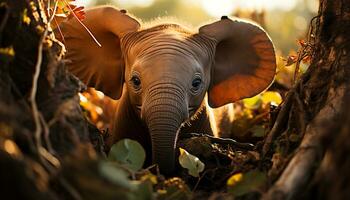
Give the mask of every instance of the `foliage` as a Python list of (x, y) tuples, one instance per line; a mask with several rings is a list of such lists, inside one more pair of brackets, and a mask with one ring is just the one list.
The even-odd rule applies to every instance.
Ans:
[(84, 8), (83, 6), (79, 6), (79, 7), (73, 4), (72, 3), (76, 0), (57, 0), (57, 6), (58, 8), (56, 13), (55, 16), (60, 17), (65, 17), (69, 18), (76, 17), (80, 20), (84, 20), (85, 16)]
[(197, 177), (199, 177), (199, 173), (200, 173), (204, 170), (205, 166), (203, 162), (200, 161), (197, 157), (192, 155), (182, 148), (179, 148), (180, 151), (179, 162), (182, 167), (188, 169), (188, 173), (192, 176)]
[(122, 164), (126, 166), (128, 168), (134, 171), (141, 169), (144, 163), (146, 155), (144, 150), (142, 146), (136, 141), (129, 139), (124, 139), (119, 141), (111, 147), (111, 149), (109, 153), (108, 158), (110, 161), (117, 161)]
[(122, 168), (118, 168), (118, 165), (110, 162), (107, 162), (101, 161), (98, 168), (100, 173), (107, 179), (112, 182), (119, 186), (132, 190), (135, 190), (135, 185), (131, 184), (131, 183), (128, 178), (128, 174)]
[(86, 27), (82, 21), (86, 18), (85, 17), (84, 7), (80, 6), (77, 6), (73, 4), (75, 0), (53, 0), (53, 6), (51, 6), (51, 0), (46, 0), (46, 9), (48, 17), (53, 19), (54, 23), (55, 24), (51, 24), (51, 21), (49, 21), (50, 25), (55, 29), (56, 28), (60, 34), (61, 35), (61, 39), (64, 43), (64, 36), (61, 31), (59, 25), (64, 21), (68, 19), (75, 18), (87, 32), (95, 42), (97, 45), (101, 47), (101, 45), (98, 40), (94, 37), (93, 33)]

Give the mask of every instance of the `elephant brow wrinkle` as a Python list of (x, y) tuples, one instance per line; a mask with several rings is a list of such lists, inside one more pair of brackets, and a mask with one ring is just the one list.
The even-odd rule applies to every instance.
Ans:
[(177, 24), (162, 24), (146, 29), (145, 30), (153, 32), (154, 31), (171, 30), (173, 30), (181, 33), (188, 34), (192, 34), (192, 32)]
[[(191, 59), (196, 59), (204, 53), (206, 58), (212, 59), (214, 56), (214, 51), (215, 41), (210, 40), (192, 32), (179, 25), (175, 24), (161, 24), (153, 27), (136, 32), (128, 34), (122, 38), (122, 46), (126, 53), (126, 55), (133, 55), (132, 51), (136, 51), (136, 53), (139, 57), (146, 58), (167, 55), (176, 57), (177, 56), (190, 56)], [(193, 46), (197, 48), (193, 51)]]

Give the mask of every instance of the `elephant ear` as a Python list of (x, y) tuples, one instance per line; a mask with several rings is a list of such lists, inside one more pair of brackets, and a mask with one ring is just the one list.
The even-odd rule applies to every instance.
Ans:
[(216, 41), (215, 60), (212, 70), (211, 81), (208, 92), (208, 97), (209, 105), (214, 108), (230, 103), (232, 103), (238, 100), (256, 95), (261, 92), (269, 86), (273, 80), (276, 68), (276, 61), (274, 47), (267, 33), (259, 26), (248, 22), (236, 19), (232, 20), (224, 16), (221, 20), (201, 27), (198, 32)]
[(119, 99), (121, 95), (124, 79), (124, 61), (120, 44), (120, 38), (126, 34), (138, 30), (140, 25), (137, 21), (123, 12), (121, 12), (113, 7), (105, 6), (92, 9), (86, 11), (86, 17), (83, 22), (99, 42), (101, 46), (98, 45), (79, 21), (74, 18), (64, 22), (59, 25), (64, 37), (64, 41), (67, 51), (66, 58), (70, 60), (68, 64), (68, 69), (88, 86), (101, 91), (111, 98)]

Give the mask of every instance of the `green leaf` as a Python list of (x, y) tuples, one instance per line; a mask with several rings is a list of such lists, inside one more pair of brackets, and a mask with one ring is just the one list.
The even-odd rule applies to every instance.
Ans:
[(128, 175), (124, 170), (120, 168), (115, 164), (110, 162), (102, 161), (100, 163), (99, 161), (98, 169), (101, 175), (113, 183), (122, 187), (127, 188), (131, 190), (135, 190), (136, 189), (135, 185), (131, 184), (130, 180), (128, 179)]
[(256, 95), (256, 96), (249, 98), (243, 99), (244, 106), (249, 109), (257, 109), (261, 106), (262, 102), (261, 95)]
[(199, 173), (203, 171), (205, 167), (204, 163), (199, 160), (196, 156), (192, 155), (185, 150), (186, 149), (179, 148), (180, 152), (179, 161), (180, 164), (183, 168), (188, 169), (188, 173), (192, 176), (197, 177), (199, 177)]
[(257, 170), (253, 170), (242, 175), (243, 174), (236, 174), (229, 178), (227, 182), (228, 190), (231, 193), (236, 197), (239, 196), (246, 194), (250, 192), (259, 191), (261, 187), (265, 185), (266, 183), (266, 175), (263, 173)]
[(130, 169), (136, 171), (142, 168), (146, 155), (144, 150), (142, 146), (136, 141), (129, 139), (123, 139), (118, 142), (112, 146), (110, 152), (107, 158), (111, 161), (117, 161), (125, 165)]

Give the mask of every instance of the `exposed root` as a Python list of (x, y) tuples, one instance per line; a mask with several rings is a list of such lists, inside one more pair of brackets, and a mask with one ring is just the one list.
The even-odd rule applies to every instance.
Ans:
[(279, 134), (282, 131), (288, 116), (290, 116), (288, 114), (290, 110), (293, 101), (294, 93), (295, 93), (294, 90), (291, 90), (287, 95), (287, 96), (284, 103), (283, 103), (279, 112), (276, 120), (271, 130), (266, 137), (263, 147), (262, 152), (262, 156), (265, 157), (270, 149), (271, 149), (271, 145), (273, 141)]
[(344, 95), (344, 87), (339, 87), (333, 94), (329, 96), (329, 102), (317, 115), (311, 123), (307, 126), (305, 134), (301, 144), (288, 165), (274, 185), (274, 186), (270, 188), (268, 192), (263, 199), (290, 199), (295, 198), (296, 195), (301, 194), (313, 176), (315, 169), (317, 169), (323, 158), (325, 151), (324, 147), (322, 145), (321, 140), (325, 134), (329, 133), (328, 129), (325, 127), (325, 123), (333, 121), (339, 118), (339, 115)]

